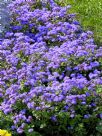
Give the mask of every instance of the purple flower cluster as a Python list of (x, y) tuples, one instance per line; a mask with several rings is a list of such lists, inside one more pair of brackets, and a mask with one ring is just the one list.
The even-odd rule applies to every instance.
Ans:
[[(34, 112), (44, 111), (53, 113), (49, 119), (57, 121), (57, 115), (61, 112), (66, 112), (70, 113), (70, 118), (74, 118), (77, 114), (75, 108), (78, 104), (84, 106), (89, 109), (92, 109), (92, 113), (94, 111), (93, 107), (97, 107), (94, 99), (88, 101), (91, 97), (93, 98), (97, 96), (95, 88), (98, 84), (102, 84), (101, 69), (101, 62), (97, 61), (102, 57), (101, 52), (102, 48), (98, 49), (97, 48), (92, 37), (92, 32), (88, 31), (83, 33), (82, 29), (75, 19), (73, 14), (68, 14), (70, 6), (64, 7), (60, 7), (50, 0), (46, 2), (37, 2), (33, 0), (17, 0), (8, 5), (11, 11), (12, 21), (12, 31), (6, 33), (4, 38), (0, 46), (0, 106), (0, 110), (4, 112), (7, 116), (11, 115), (10, 116), (14, 124), (12, 127), (17, 130), (18, 133), (22, 133), (25, 129), (27, 124), (32, 124), (34, 121), (34, 117), (39, 118)], [(83, 118), (90, 118), (88, 111), (82, 114)], [(32, 132), (33, 128), (32, 127), (28, 129), (28, 132)]]

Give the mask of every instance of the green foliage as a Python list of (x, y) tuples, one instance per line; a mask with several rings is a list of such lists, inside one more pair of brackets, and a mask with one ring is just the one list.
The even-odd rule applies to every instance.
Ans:
[(9, 116), (3, 115), (5, 114), (0, 111), (0, 129), (7, 130), (9, 131), (10, 129), (10, 125), (11, 127), (12, 121), (10, 115)]
[(97, 124), (96, 130), (102, 134), (102, 120), (100, 122), (99, 120), (98, 126)]

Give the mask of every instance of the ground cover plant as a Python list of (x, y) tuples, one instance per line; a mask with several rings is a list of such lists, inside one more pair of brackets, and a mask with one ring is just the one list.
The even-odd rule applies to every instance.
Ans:
[(67, 6), (65, 5), (71, 4), (72, 6), (71, 10), (69, 10), (73, 13), (76, 13), (77, 14), (77, 18), (81, 23), (83, 25), (83, 29), (86, 30), (91, 30), (95, 33), (94, 34), (95, 43), (96, 41), (98, 45), (101, 45), (102, 43), (102, 27), (101, 29), (102, 23), (102, 7), (101, 9), (102, 5), (102, 1), (100, 0), (57, 0), (55, 1), (62, 5)]
[(53, 0), (43, 1), (19, 0), (21, 1), (16, 0), (9, 5), (9, 8), (11, 12), (11, 26), (10, 31), (6, 33), (0, 44), (0, 129), (4, 129), (9, 131), (15, 136), (76, 136), (80, 135), (81, 136), (102, 136), (102, 102), (100, 94), (102, 87), (102, 53), (101, 55), (102, 49), (94, 44), (93, 35), (91, 31), (84, 32), (76, 19), (74, 14), (69, 14), (70, 6), (62, 7), (56, 4)]

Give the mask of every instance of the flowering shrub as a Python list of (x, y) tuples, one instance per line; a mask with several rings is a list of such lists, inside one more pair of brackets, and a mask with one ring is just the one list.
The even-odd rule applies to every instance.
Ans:
[(97, 133), (96, 127), (97, 123), (101, 120), (101, 109), (102, 111), (101, 102), (101, 97), (97, 93), (97, 89), (102, 83), (101, 70), (102, 66), (101, 55), (101, 48), (97, 50), (97, 46), (94, 43), (92, 36), (92, 32), (88, 31), (87, 32), (83, 32), (79, 24), (75, 19), (73, 14), (68, 14), (69, 6), (65, 7), (61, 7), (57, 5), (51, 0), (43, 2), (39, 1), (23, 0), (16, 0), (9, 5), (9, 9), (11, 10), (12, 21), (11, 22), (11, 31), (6, 33), (4, 38), (1, 43), (0, 48), (0, 93), (0, 108), (3, 116), (10, 118), (11, 122), (10, 128), (14, 134), (31, 136), (30, 135), (48, 136), (47, 135), (55, 136), (53, 135), (60, 136), (69, 135), (75, 136), (80, 135), (88, 135), (92, 134)]

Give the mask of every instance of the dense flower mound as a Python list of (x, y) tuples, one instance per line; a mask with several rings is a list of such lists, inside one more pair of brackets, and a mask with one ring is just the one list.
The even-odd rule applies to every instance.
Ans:
[(4, 115), (11, 119), (11, 127), (13, 131), (17, 130), (17, 133), (21, 133), (30, 135), (30, 133), (38, 132), (47, 135), (61, 135), (61, 133), (66, 134), (77, 134), (77, 130), (74, 129), (78, 127), (83, 120), (82, 128), (83, 130), (86, 124), (86, 131), (90, 124), (94, 121), (94, 125), (101, 117), (101, 110), (99, 106), (100, 98), (97, 93), (97, 87), (101, 86), (102, 82), (101, 71), (101, 52), (102, 48), (98, 49), (97, 48), (92, 37), (92, 32), (88, 31), (83, 33), (81, 26), (74, 18), (75, 14), (68, 14), (70, 6), (65, 7), (61, 7), (57, 5), (52, 1), (45, 1), (45, 2), (30, 0), (17, 0), (8, 5), (11, 11), (12, 21), (11, 32), (7, 32), (0, 46), (0, 109)]

